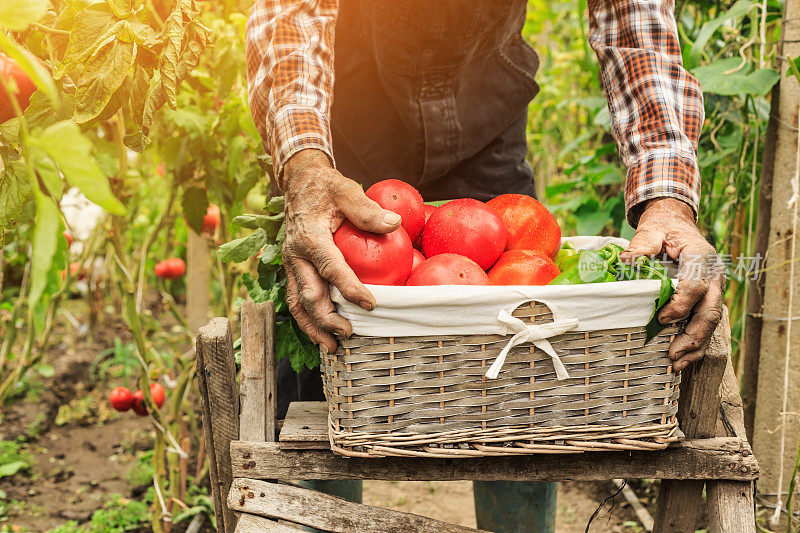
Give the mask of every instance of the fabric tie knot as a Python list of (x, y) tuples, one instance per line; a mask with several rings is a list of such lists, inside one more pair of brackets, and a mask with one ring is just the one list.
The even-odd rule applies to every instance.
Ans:
[(550, 356), (553, 363), (556, 375), (559, 380), (568, 379), (569, 375), (565, 367), (547, 339), (574, 329), (578, 326), (578, 319), (567, 319), (540, 325), (526, 323), (502, 309), (496, 318), (511, 331), (515, 333), (508, 342), (487, 371), (485, 376), (490, 379), (496, 379), (504, 363), (507, 355), (512, 348), (526, 342), (530, 342)]

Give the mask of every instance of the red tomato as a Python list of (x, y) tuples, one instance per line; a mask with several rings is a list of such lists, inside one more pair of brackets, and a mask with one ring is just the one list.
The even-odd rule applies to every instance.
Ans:
[(221, 221), (220, 210), (218, 206), (214, 204), (208, 204), (207, 212), (204, 217), (201, 229), (201, 233), (213, 234), (219, 226)]
[(109, 395), (109, 400), (113, 408), (118, 411), (123, 412), (127, 411), (134, 405), (134, 397), (130, 391), (130, 390), (125, 387), (116, 387)]
[(561, 272), (556, 264), (550, 259), (537, 252), (526, 250), (512, 250), (504, 253), (487, 273), (492, 285), (546, 285)]
[[(31, 79), (19, 66), (17, 62), (4, 54), (0, 54), (0, 75), (6, 82), (14, 81), (18, 91), (14, 96), (23, 112), (28, 107), (31, 96), (36, 89), (35, 85)], [(0, 90), (0, 123), (4, 122), (16, 116), (13, 106), (5, 90)]]
[[(425, 204), (424, 207), (424, 215), (425, 225), (427, 222), (433, 212), (436, 211), (437, 207)], [(416, 250), (422, 251), (422, 232), (413, 242), (413, 245)], [(423, 231), (424, 233), (424, 226)]]
[(489, 280), (486, 274), (478, 264), (466, 257), (457, 254), (443, 253), (430, 258), (412, 272), (406, 284), (408, 286), (453, 285), (490, 285)]
[[(86, 279), (86, 270), (80, 268), (80, 263), (76, 262), (72, 262), (69, 266), (70, 276), (79, 280), (83, 280)], [(62, 279), (66, 279), (67, 272), (66, 267), (62, 272)]]
[(428, 220), (433, 212), (435, 212), (438, 208), (438, 207), (431, 205), (425, 204), (424, 207), (424, 219), (426, 224)]
[(506, 250), (524, 249), (536, 251), (553, 259), (560, 247), (561, 231), (555, 218), (545, 206), (530, 196), (519, 194), (505, 194), (488, 201), (487, 205), (497, 212), (508, 230), (508, 239)]
[(412, 272), (420, 265), (426, 261), (425, 256), (421, 252), (416, 249), (412, 250), (413, 256), (412, 268)]
[(499, 216), (482, 202), (472, 199), (462, 199), (449, 202), (435, 210), (430, 217), (423, 233), (423, 253), (428, 258), (445, 253), (459, 254), (473, 260), (484, 270), (489, 269), (500, 256), (505, 248), (507, 239), (507, 231)]
[(163, 406), (165, 399), (165, 391), (163, 387), (158, 383), (152, 383), (150, 386), (150, 392), (155, 404), (159, 409)]
[(154, 269), (156, 276), (162, 279), (176, 279), (180, 278), (185, 274), (186, 268), (184, 261), (179, 258), (169, 258), (156, 264)]
[(68, 248), (70, 248), (74, 241), (73, 237), (69, 231), (65, 230), (62, 235), (66, 238)]
[(402, 227), (388, 234), (375, 234), (361, 230), (346, 219), (334, 234), (333, 238), (336, 245), (342, 253), (347, 263), (362, 282), (367, 284), (388, 285), (403, 285), (410, 274), (413, 262), (412, 246), (408, 235)]
[(144, 399), (143, 390), (137, 390), (133, 395), (134, 402), (133, 400), (132, 408), (135, 413), (140, 416), (147, 416), (148, 412)]
[(372, 185), (366, 192), (366, 196), (378, 203), (381, 207), (400, 215), (402, 219), (401, 225), (413, 242), (420, 234), (425, 224), (424, 205), (421, 195), (414, 187), (402, 181), (395, 179), (387, 179)]

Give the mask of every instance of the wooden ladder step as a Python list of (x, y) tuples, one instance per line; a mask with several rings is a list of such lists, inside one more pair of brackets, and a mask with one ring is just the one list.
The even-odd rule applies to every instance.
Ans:
[[(301, 487), (252, 479), (234, 479), (228, 499), (228, 505), (232, 510), (271, 519), (269, 522), (261, 522), (265, 529), (245, 529), (241, 531), (272, 531), (289, 533), (288, 525), (278, 524), (274, 520), (282, 520), (332, 533), (344, 533), (378, 531), (388, 533), (403, 533), (411, 531), (419, 533), (474, 533), (482, 530), (455, 525), (422, 516), (356, 503)], [(254, 522), (252, 518), (248, 518), (247, 527)]]

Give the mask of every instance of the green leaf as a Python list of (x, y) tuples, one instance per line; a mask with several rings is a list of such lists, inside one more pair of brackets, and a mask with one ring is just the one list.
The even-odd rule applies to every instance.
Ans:
[(743, 16), (753, 7), (754, 3), (752, 0), (739, 0), (726, 12), (715, 18), (704, 23), (698, 35), (689, 52), (690, 61), (692, 65), (696, 65), (704, 48), (710, 39), (718, 29), (731, 19)]
[(233, 223), (248, 229), (263, 229), (270, 235), (274, 237), (277, 233), (279, 228), (283, 223), (286, 216), (282, 213), (275, 215), (267, 215), (247, 214), (238, 216), (233, 219)]
[(293, 318), (283, 322), (279, 322), (276, 326), (276, 356), (279, 361), (286, 357), (289, 358), (292, 368), (298, 373), (302, 372), (305, 368), (312, 369), (317, 367), (320, 363), (320, 356), (318, 350), (308, 337), (297, 325)]
[(285, 196), (277, 196), (269, 199), (269, 200), (266, 206), (266, 211), (271, 214), (279, 214), (284, 213), (285, 205)]
[(198, 187), (189, 187), (185, 189), (182, 201), (182, 206), (184, 214), (189, 225), (195, 232), (199, 233), (209, 204), (206, 189)]
[(48, 0), (3, 0), (0, 3), (0, 26), (14, 32), (24, 31), (32, 23), (39, 21), (46, 12), (48, 5)]
[(52, 378), (55, 374), (55, 368), (51, 365), (45, 364), (41, 364), (36, 367), (38, 374), (45, 378)]
[(261, 250), (261, 254), (259, 257), (260, 262), (264, 263), (265, 265), (274, 266), (277, 264), (276, 259), (279, 259), (281, 256), (281, 246), (274, 244), (264, 246)]
[(75, 17), (74, 25), (71, 29), (69, 43), (63, 58), (54, 75), (58, 79), (77, 66), (85, 63), (99, 48), (115, 39), (122, 27), (124, 22), (115, 17), (106, 5), (98, 5), (88, 7), (80, 11)]
[(14, 225), (17, 217), (21, 214), (24, 205), (28, 203), (32, 196), (32, 191), (30, 182), (25, 164), (19, 160), (4, 160), (5, 167), (0, 174), (0, 227), (9, 227)]
[(749, 63), (742, 66), (741, 57), (719, 59), (711, 64), (692, 69), (692, 73), (699, 81), (704, 92), (731, 96), (743, 94), (758, 95), (762, 96), (769, 92), (780, 78), (780, 74), (772, 69), (768, 68), (761, 69), (751, 72), (752, 67)]
[(54, 161), (69, 183), (81, 190), (88, 199), (107, 210), (111, 214), (121, 215), (125, 213), (125, 207), (116, 199), (111, 191), (108, 180), (92, 157), (92, 142), (81, 133), (77, 125), (70, 121), (63, 121), (47, 128), (36, 137), (31, 137), (30, 144), (45, 153)]
[(667, 303), (674, 293), (674, 289), (672, 282), (663, 270), (662, 266), (662, 277), (659, 295), (655, 301), (654, 310), (650, 320), (645, 329), (646, 333), (645, 345), (653, 338), (661, 332), (666, 326), (659, 323), (657, 315), (661, 308)]
[(110, 43), (105, 45), (92, 55), (85, 65), (78, 80), (76, 90), (76, 101), (78, 114), (76, 121), (80, 124), (88, 122), (102, 113), (108, 116), (117, 110), (104, 111), (115, 92), (120, 88), (130, 73), (136, 58), (136, 45), (131, 42), (125, 42), (115, 39)]
[(796, 79), (799, 84), (800, 82), (800, 57), (792, 59), (787, 53), (788, 66), (788, 70), (787, 75), (789, 74), (793, 75)]
[(609, 218), (607, 211), (602, 207), (596, 199), (590, 199), (578, 207), (574, 212), (576, 219), (576, 230), (579, 235), (598, 235), (607, 223)]
[(241, 238), (225, 243), (218, 248), (218, 256), (222, 262), (241, 262), (257, 254), (260, 249), (269, 243), (269, 237), (264, 229), (259, 228), (247, 237)]
[(21, 47), (14, 41), (7, 36), (4, 32), (0, 31), (0, 46), (6, 54), (17, 62), (20, 67), (31, 79), (39, 90), (40, 90), (54, 103), (58, 101), (56, 86), (51, 76), (40, 62), (29, 52)]
[(4, 464), (0, 464), (0, 478), (12, 476), (19, 472), (21, 470), (28, 467), (28, 463), (21, 461), (14, 461)]
[(35, 306), (42, 294), (47, 282), (47, 274), (50, 269), (56, 249), (59, 224), (59, 217), (58, 210), (54, 201), (37, 190), (33, 193), (36, 201), (36, 215), (33, 239), (33, 253), (30, 282), (29, 303), (31, 307)]
[(56, 165), (49, 157), (39, 157), (34, 160), (35, 169), (40, 178), (45, 185), (48, 191), (57, 201), (61, 201), (63, 186), (60, 174)]

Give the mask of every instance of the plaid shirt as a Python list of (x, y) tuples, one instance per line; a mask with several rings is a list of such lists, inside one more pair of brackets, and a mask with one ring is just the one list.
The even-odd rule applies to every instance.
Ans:
[[(589, 0), (590, 44), (598, 56), (612, 123), (612, 132), (627, 170), (625, 197), (629, 221), (635, 226), (644, 201), (669, 196), (685, 201), (698, 213), (700, 182), (696, 153), (698, 140), (704, 118), (702, 94), (699, 83), (683, 68), (674, 13), (674, 0)], [(333, 80), (333, 42), (339, 0), (256, 0), (246, 27), (247, 68), (251, 110), (266, 149), (273, 157), (276, 176), (280, 176), (283, 165), (295, 152), (309, 148), (321, 150), (333, 160), (329, 117)]]

